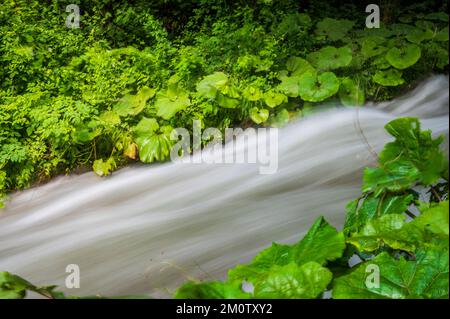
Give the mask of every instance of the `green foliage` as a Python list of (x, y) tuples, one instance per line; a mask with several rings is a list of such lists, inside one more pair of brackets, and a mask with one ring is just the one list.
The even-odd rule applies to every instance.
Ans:
[(342, 104), (348, 106), (359, 106), (365, 104), (365, 93), (361, 86), (356, 81), (352, 79), (347, 77), (348, 78), (342, 78), (341, 81), (339, 91), (339, 97)]
[(354, 22), (346, 19), (341, 19), (325, 18), (317, 23), (316, 30), (316, 34), (327, 37), (329, 40), (334, 41), (341, 40), (349, 31), (354, 26)]
[[(295, 298), (320, 298), (324, 292), (331, 290), (332, 298), (390, 298), (394, 299), (417, 298), (449, 298), (449, 202), (443, 198), (448, 195), (448, 168), (443, 166), (430, 171), (429, 165), (435, 165), (434, 158), (444, 156), (438, 147), (443, 138), (432, 139), (431, 132), (420, 130), (420, 124), (416, 118), (399, 118), (388, 123), (385, 128), (396, 140), (385, 145), (379, 159), (379, 167), (364, 172), (364, 183), (361, 196), (347, 205), (347, 213), (343, 231), (338, 231), (322, 217), (318, 218), (300, 241), (291, 245), (274, 243), (254, 257), (251, 263), (237, 266), (228, 271), (228, 278), (224, 281), (203, 282), (190, 280), (179, 287), (174, 294), (174, 298), (191, 299)], [(49, 298), (66, 298), (63, 293), (56, 292), (54, 286), (38, 288), (18, 276), (0, 272), (0, 298), (24, 298), (27, 290), (39, 293)], [(140, 136), (154, 137), (163, 132), (154, 118), (144, 118), (133, 130)], [(396, 183), (396, 178), (386, 184), (386, 176), (407, 176), (406, 182)], [(433, 193), (426, 202), (420, 201), (417, 191)], [(350, 266), (349, 259), (358, 256), (360, 260), (356, 265)], [(105, 164), (102, 160), (97, 164), (101, 173)], [(244, 291), (244, 283), (253, 287)], [(379, 170), (383, 173), (373, 175), (373, 170)], [(415, 171), (411, 175), (404, 171)]]
[(301, 76), (299, 80), (299, 94), (302, 99), (309, 102), (319, 102), (324, 100), (332, 96), (338, 92), (339, 88), (339, 81), (335, 74), (331, 72), (325, 72), (318, 75), (317, 74), (307, 73)]
[(254, 298), (269, 298), (298, 299), (315, 298), (321, 294), (326, 289), (332, 278), (332, 273), (326, 268), (315, 262), (309, 262), (300, 266), (294, 263), (283, 266), (274, 266), (266, 279), (257, 283), (254, 288)]
[[(0, 143), (0, 197), (12, 191), (82, 167), (92, 167), (103, 176), (135, 159), (148, 163), (168, 160), (169, 127), (192, 127), (192, 120), (197, 119), (206, 125), (223, 129), (229, 126), (252, 122), (256, 125), (283, 127), (291, 119), (308, 113), (308, 102), (318, 102), (337, 97), (344, 106), (361, 105), (366, 101), (391, 98), (422, 77), (433, 72), (448, 72), (448, 16), (443, 8), (425, 4), (420, 7), (399, 7), (390, 24), (383, 24), (380, 29), (365, 29), (354, 9), (342, 8), (334, 2), (305, 4), (294, 0), (245, 2), (202, 1), (200, 6), (192, 1), (78, 1), (82, 12), (80, 29), (68, 29), (65, 25), (65, 7), (69, 1), (56, 1), (18, 0), (3, 2), (0, 6)], [(145, 118), (155, 120), (158, 125), (157, 133), (144, 135), (134, 132), (133, 128)], [(362, 4), (357, 10), (365, 12)]]
[[(98, 295), (81, 297), (73, 296), (67, 296), (62, 292), (55, 290), (58, 286), (50, 286), (38, 287), (19, 276), (18, 275), (14, 275), (8, 272), (0, 272), (0, 299), (22, 299), (26, 297), (27, 292), (33, 292), (38, 294), (46, 298), (51, 299), (109, 299)], [(149, 297), (144, 295), (137, 295), (135, 296), (121, 296), (110, 298), (111, 299), (149, 299)]]
[(234, 283), (229, 283), (219, 282), (215, 281), (217, 282), (199, 283), (191, 282), (184, 285), (175, 292), (174, 298), (179, 299), (193, 298), (196, 299), (245, 299), (250, 297), (250, 294), (243, 292), (238, 284)]
[[(433, 250), (419, 251), (415, 254), (416, 260), (408, 260), (403, 257), (397, 259), (384, 252), (380, 254), (373, 259), (359, 265), (348, 275), (343, 276), (336, 279), (333, 286), (333, 298), (340, 299), (344, 298), (347, 299), (351, 298), (380, 299), (388, 298), (393, 299), (406, 299), (429, 298), (437, 299), (444, 298), (448, 299), (448, 284), (449, 255), (448, 250)], [(375, 265), (379, 267), (380, 275), (380, 280), (379, 287), (372, 288), (371, 286), (366, 284), (367, 273), (366, 270), (368, 265)]]
[[(250, 264), (237, 266), (229, 271), (227, 280), (222, 283), (189, 282), (181, 286), (174, 295), (186, 298), (227, 297), (222, 293), (206, 291), (206, 287), (233, 287), (232, 298), (243, 292), (241, 286), (244, 282), (253, 284), (253, 290), (248, 297), (257, 298), (319, 298), (326, 290), (331, 290), (333, 298), (448, 298), (449, 268), (449, 201), (430, 197), (428, 202), (420, 202), (414, 189), (434, 189), (435, 185), (430, 185), (428, 177), (428, 167), (435, 164), (430, 154), (441, 159), (442, 154), (438, 147), (443, 138), (432, 139), (430, 131), (421, 131), (419, 120), (412, 118), (401, 118), (386, 124), (386, 130), (397, 139), (387, 144), (380, 155), (379, 167), (364, 172), (365, 183), (361, 197), (349, 203), (343, 232), (338, 232), (321, 217), (313, 225), (301, 241), (292, 245), (274, 243), (256, 256)], [(433, 183), (443, 179), (448, 186), (445, 167), (440, 166), (433, 170)], [(350, 267), (347, 261), (356, 254), (361, 260), (357, 265)], [(421, 213), (411, 214), (412, 206)], [(373, 170), (378, 170), (383, 173), (373, 174)], [(377, 278), (371, 277), (373, 269)], [(406, 176), (405, 180), (399, 179)]]
[(409, 44), (404, 47), (400, 48), (392, 47), (386, 54), (386, 60), (394, 67), (398, 69), (405, 69), (411, 66), (417, 62), (421, 56), (421, 52), (420, 47), (414, 44)]
[(311, 53), (308, 56), (309, 61), (316, 67), (319, 69), (325, 70), (336, 69), (348, 66), (352, 60), (352, 52), (351, 48), (346, 46), (337, 48), (331, 46), (327, 46), (320, 49), (319, 51)]
[(156, 161), (161, 161), (169, 159), (171, 147), (174, 143), (171, 139), (172, 126), (166, 126), (160, 127), (154, 118), (144, 118), (133, 128), (136, 138), (136, 143), (139, 150), (139, 156), (141, 161), (145, 163), (150, 163)]
[(116, 164), (113, 157), (112, 159), (112, 157), (105, 161), (101, 159), (94, 161), (93, 166), (93, 171), (99, 176), (106, 176), (110, 174), (114, 169), (116, 165)]
[(37, 287), (32, 284), (19, 276), (11, 274), (7, 272), (0, 272), (0, 299), (21, 299), (25, 297), (27, 291), (32, 291), (36, 293), (40, 294), (48, 298), (55, 299), (63, 298), (65, 296), (61, 292), (55, 291), (56, 286)]

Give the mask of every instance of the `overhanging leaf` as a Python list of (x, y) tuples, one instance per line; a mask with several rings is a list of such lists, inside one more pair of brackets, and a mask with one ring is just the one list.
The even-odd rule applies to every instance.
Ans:
[(271, 108), (273, 108), (283, 103), (287, 102), (287, 96), (284, 95), (284, 94), (276, 92), (272, 90), (270, 90), (264, 94), (264, 100), (267, 105)]
[(413, 237), (409, 238), (405, 238), (399, 235), (400, 231), (405, 225), (406, 216), (398, 214), (388, 214), (370, 221), (363, 227), (361, 231), (351, 236), (347, 239), (347, 242), (353, 245), (361, 252), (372, 252), (378, 250), (382, 245), (386, 245), (394, 249), (413, 252), (415, 248), (415, 241)]

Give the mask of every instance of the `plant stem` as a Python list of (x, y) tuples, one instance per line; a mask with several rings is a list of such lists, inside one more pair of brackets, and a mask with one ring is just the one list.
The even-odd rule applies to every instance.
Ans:
[(406, 210), (405, 213), (410, 217), (413, 219), (416, 218), (416, 215), (415, 215), (411, 212), (408, 210)]

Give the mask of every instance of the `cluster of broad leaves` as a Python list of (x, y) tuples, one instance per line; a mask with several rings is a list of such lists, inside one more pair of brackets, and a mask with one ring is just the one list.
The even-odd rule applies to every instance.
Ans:
[[(43, 181), (59, 173), (65, 173), (90, 166), (100, 176), (109, 175), (113, 170), (137, 159), (146, 163), (167, 160), (174, 141), (170, 138), (172, 128), (182, 127), (191, 130), (193, 120), (199, 120), (202, 126), (223, 129), (233, 126), (259, 125), (281, 127), (293, 119), (305, 115), (318, 103), (349, 106), (362, 105), (366, 99), (381, 100), (392, 98), (411, 84), (433, 72), (448, 72), (448, 16), (445, 4), (437, 8), (430, 0), (414, 6), (396, 8), (387, 22), (377, 29), (367, 29), (363, 20), (365, 6), (356, 4), (342, 9), (331, 0), (326, 4), (311, 2), (306, 7), (295, 0), (238, 2), (224, 5), (223, 1), (143, 1), (67, 1), (7, 0), (0, 5), (0, 194), (26, 187), (31, 183)], [(76, 2), (81, 8), (80, 28), (69, 29), (65, 25), (65, 5)]]
[[(227, 280), (210, 282), (188, 281), (176, 290), (174, 297), (193, 299), (213, 298), (228, 299), (257, 298), (322, 298), (325, 292), (330, 291), (332, 298), (449, 298), (449, 213), (448, 190), (448, 163), (439, 147), (443, 137), (433, 139), (430, 131), (422, 131), (417, 118), (400, 118), (387, 124), (385, 129), (396, 139), (386, 145), (379, 155), (379, 166), (365, 169), (361, 196), (347, 205), (347, 213), (343, 230), (339, 231), (328, 223), (323, 217), (319, 217), (301, 240), (292, 245), (274, 243), (262, 251), (248, 264), (239, 265), (228, 271)], [(3, 271), (0, 275), (0, 298), (24, 298), (27, 290), (36, 292), (49, 298), (66, 298), (63, 294), (54, 290), (54, 286), (38, 288), (18, 276)], [(159, 130), (153, 122), (152, 127)]]
[[(361, 196), (348, 204), (345, 224), (342, 231), (338, 231), (320, 216), (299, 243), (291, 245), (273, 243), (270, 247), (262, 251), (248, 264), (240, 265), (228, 271), (226, 282), (187, 282), (175, 292), (174, 298), (318, 298), (331, 289), (331, 298), (449, 298), (449, 213), (448, 190), (448, 163), (439, 147), (443, 137), (433, 139), (430, 131), (421, 131), (419, 121), (415, 118), (400, 118), (387, 124), (386, 129), (396, 140), (385, 146), (379, 157), (379, 167), (365, 169)], [(350, 265), (349, 260), (359, 260), (355, 265)], [(243, 290), (245, 282), (247, 289)]]

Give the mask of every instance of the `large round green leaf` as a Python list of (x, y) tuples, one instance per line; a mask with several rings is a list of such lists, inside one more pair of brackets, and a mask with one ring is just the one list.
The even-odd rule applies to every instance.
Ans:
[(421, 55), (421, 50), (417, 45), (413, 44), (409, 44), (400, 48), (392, 48), (387, 52), (386, 56), (386, 60), (394, 67), (398, 69), (404, 69), (409, 67), (415, 64), (419, 59)]
[(299, 90), (299, 94), (302, 99), (306, 101), (313, 102), (319, 102), (324, 100), (332, 96), (338, 92), (339, 86), (339, 81), (333, 72), (325, 72), (319, 75), (307, 73), (300, 77)]
[(267, 105), (271, 108), (273, 108), (285, 102), (287, 102), (288, 99), (287, 98), (284, 94), (276, 92), (272, 90), (270, 90), (264, 94), (264, 100)]
[(265, 281), (256, 282), (254, 292), (255, 298), (271, 298), (294, 299), (309, 299), (316, 298), (325, 291), (332, 279), (332, 275), (331, 271), (315, 262), (309, 262), (300, 266), (295, 263), (291, 263), (284, 266), (274, 266)]
[(227, 85), (228, 81), (228, 77), (225, 73), (221, 72), (216, 72), (212, 74), (204, 77), (197, 85), (197, 92), (202, 96), (208, 98), (215, 98), (217, 91), (223, 88)]
[(372, 65), (376, 67), (376, 69), (380, 70), (384, 70), (390, 68), (391, 66), (387, 60), (386, 61), (385, 55), (380, 55), (376, 57), (375, 57), (372, 63)]
[(146, 102), (154, 96), (156, 92), (153, 88), (143, 87), (135, 95), (129, 94), (124, 95), (113, 107), (114, 112), (121, 116), (136, 115), (140, 113), (144, 109)]
[(281, 128), (285, 126), (289, 121), (289, 112), (284, 108), (282, 108), (276, 115), (270, 118), (270, 126), (278, 128)]
[(361, 47), (361, 51), (362, 55), (366, 58), (370, 58), (381, 54), (385, 52), (386, 52), (387, 48), (372, 40), (366, 40), (362, 42)]
[(218, 96), (217, 101), (217, 102), (220, 106), (224, 108), (228, 108), (232, 109), (237, 107), (239, 104), (239, 100), (232, 98), (231, 98), (220, 93)]
[(408, 41), (418, 44), (425, 40), (429, 40), (433, 38), (434, 37), (434, 33), (433, 31), (429, 29), (425, 29), (425, 30), (419, 28), (415, 28), (408, 33), (406, 37)]
[(299, 93), (299, 80), (300, 80), (298, 76), (293, 76), (291, 77), (283, 77), (281, 82), (278, 86), (278, 90), (289, 97), (298, 97)]
[(353, 79), (349, 78), (343, 78), (340, 83), (339, 96), (341, 103), (347, 106), (356, 106), (363, 105), (365, 101), (365, 95), (364, 91)]
[(385, 71), (378, 71), (372, 76), (373, 81), (383, 86), (397, 86), (402, 84), (405, 82), (403, 78), (402, 79), (402, 75), (401, 71), (394, 69), (389, 69)]
[(187, 91), (177, 88), (176, 90), (172, 89), (170, 90), (162, 91), (158, 92), (157, 97), (155, 104), (157, 111), (157, 115), (162, 118), (167, 120), (171, 118), (178, 112), (187, 108), (190, 104), (190, 100)]
[(292, 76), (299, 76), (307, 72), (312, 72), (316, 71), (314, 69), (308, 61), (302, 58), (298, 57), (293, 57), (289, 58), (286, 64), (286, 69), (290, 72)]
[(142, 162), (146, 163), (150, 163), (156, 161), (162, 161), (168, 159), (170, 155), (170, 151), (173, 144), (173, 142), (170, 138), (170, 132), (172, 131), (172, 127), (168, 126), (164, 126), (159, 131), (152, 134), (140, 136), (136, 139), (136, 144), (138, 145), (139, 153), (139, 157)]
[(308, 55), (308, 59), (312, 64), (318, 68), (323, 70), (334, 69), (347, 66), (351, 63), (352, 59), (352, 51), (350, 47), (345, 46), (340, 48), (336, 48), (331, 46), (327, 46), (322, 48), (318, 51), (312, 53)]

